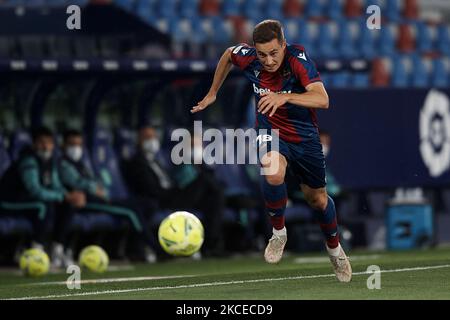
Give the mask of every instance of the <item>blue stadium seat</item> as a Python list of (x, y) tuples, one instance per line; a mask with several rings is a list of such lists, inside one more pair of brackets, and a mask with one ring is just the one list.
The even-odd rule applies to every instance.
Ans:
[(349, 72), (338, 72), (332, 75), (332, 86), (336, 88), (345, 88), (350, 86), (351, 84), (351, 77)]
[(370, 85), (370, 77), (368, 73), (357, 73), (352, 76), (352, 86), (356, 88), (368, 88)]
[(326, 8), (326, 14), (328, 17), (329, 18), (335, 21), (340, 20), (343, 16), (343, 11), (342, 4), (341, 0), (330, 0), (328, 1), (328, 5)]
[[(203, 37), (204, 41), (208, 37), (210, 42), (217, 44), (226, 44), (231, 42), (233, 36), (232, 29), (226, 24), (228, 23), (226, 20), (219, 17), (209, 17), (202, 20), (202, 30), (199, 29), (197, 37)], [(206, 29), (210, 30), (209, 34)], [(196, 21), (197, 23), (201, 21)], [(197, 33), (197, 31), (193, 30)]]
[(406, 70), (404, 61), (399, 57), (393, 57), (391, 60), (392, 71), (391, 76), (391, 85), (395, 87), (407, 87), (409, 84), (409, 79), (407, 70)]
[(152, 24), (156, 21), (157, 17), (155, 16), (154, 1), (142, 0), (141, 0), (137, 3), (136, 10), (136, 14), (143, 20), (147, 22)]
[(430, 84), (434, 87), (438, 87), (443, 88), (448, 86), (449, 84), (449, 75), (448, 71), (449, 69), (445, 62), (443, 58), (439, 59), (439, 58), (433, 60), (432, 64), (433, 66), (431, 75)]
[(31, 145), (31, 137), (29, 133), (27, 131), (23, 130), (18, 130), (14, 132), (10, 138), (10, 154), (13, 160), (15, 160), (19, 157), (20, 153), (23, 148), (28, 146)]
[(415, 24), (416, 30), (416, 43), (417, 49), (418, 51), (423, 53), (432, 51), (433, 48), (432, 43), (431, 36), (428, 27), (424, 22), (420, 21)]
[(223, 0), (221, 9), (223, 17), (224, 16), (237, 16), (241, 15), (240, 5), (239, 0)]
[(19, 217), (1, 216), (0, 214), (0, 233), (2, 236), (6, 236), (16, 234), (31, 234), (33, 230), (31, 222), (25, 218)]
[(72, 231), (90, 232), (94, 231), (103, 230), (114, 230), (119, 228), (123, 223), (128, 223), (119, 219), (114, 218), (112, 215), (104, 213), (92, 213), (85, 212), (81, 213), (76, 213), (73, 217), (71, 223), (71, 227)]
[(345, 59), (352, 59), (357, 57), (358, 53), (355, 47), (355, 40), (351, 28), (354, 28), (355, 24), (354, 22), (343, 21), (339, 23), (339, 29), (338, 46), (341, 57)]
[(300, 204), (294, 204), (294, 205), (286, 207), (285, 212), (285, 219), (287, 223), (296, 222), (304, 222), (311, 221), (313, 218), (313, 212), (311, 208), (309, 206)]
[(268, 18), (281, 20), (283, 17), (283, 7), (282, 9), (283, 4), (283, 0), (269, 0), (267, 4), (265, 10), (265, 16)]
[(337, 58), (339, 54), (336, 48), (336, 42), (334, 36), (335, 33), (337, 33), (337, 26), (332, 23), (324, 23), (319, 25), (319, 29), (318, 44), (317, 42), (319, 53), (319, 57), (324, 59)]
[(304, 46), (306, 50), (309, 54), (314, 59), (316, 52), (314, 44), (316, 39), (315, 38), (317, 32), (318, 34), (318, 25), (315, 23), (309, 23), (302, 19), (297, 22), (297, 37), (293, 41)]
[(450, 43), (449, 26), (447, 25), (440, 25), (438, 28), (437, 42), (437, 46), (440, 52), (448, 56), (450, 56)]
[(412, 71), (412, 76), (411, 83), (413, 87), (421, 88), (428, 87), (429, 85), (429, 74), (428, 72), (425, 64), (421, 57), (414, 55), (412, 58), (412, 63), (414, 71), (413, 73)]
[(375, 46), (374, 31), (367, 28), (366, 26), (366, 22), (361, 20), (360, 24), (360, 28), (359, 40), (357, 41), (358, 45), (357, 46), (361, 53), (361, 56), (366, 59), (372, 59), (377, 55), (377, 51)]
[(92, 138), (91, 145), (89, 146), (92, 164), (95, 173), (110, 190), (110, 195), (112, 199), (124, 199), (128, 198), (128, 191), (125, 185), (122, 175), (120, 171), (119, 162), (117, 155), (112, 146), (112, 139), (111, 134), (108, 130), (99, 128), (95, 132)]
[(322, 4), (320, 0), (310, 0), (305, 3), (305, 9), (304, 11), (306, 16), (310, 18), (321, 17), (323, 14), (323, 9)]
[(244, 1), (242, 9), (242, 11), (245, 17), (252, 20), (259, 21), (263, 20), (265, 18), (262, 9), (262, 0), (247, 0), (249, 1)]
[(323, 83), (326, 87), (331, 86), (331, 78), (330, 74), (326, 73), (322, 73), (321, 72), (320, 77)]
[(2, 175), (10, 165), (11, 161), (10, 157), (6, 149), (4, 140), (3, 135), (0, 134), (0, 178)]
[[(51, 6), (60, 6), (69, 5), (68, 1), (64, 0), (45, 0), (46, 5)], [(71, 3), (69, 4), (74, 4), (76, 3), (69, 2)]]
[(378, 43), (379, 53), (382, 55), (387, 55), (389, 56), (394, 54), (395, 52), (395, 43), (394, 36), (391, 29), (391, 25), (383, 25), (381, 29), (379, 35)]
[(114, 3), (118, 5), (120, 7), (126, 10), (131, 11), (133, 10), (133, 5), (134, 7), (135, 1), (133, 0), (114, 0)]
[[(199, 44), (204, 43), (208, 40), (208, 35), (213, 34), (214, 30), (213, 27), (206, 22), (204, 21), (210, 21), (210, 19), (215, 18), (219, 20), (223, 20), (218, 17), (214, 17), (208, 18), (210, 17), (206, 18), (198, 18), (190, 20), (190, 29), (191, 27), (190, 41), (192, 41), (192, 43)], [(212, 35), (210, 38), (212, 41), (214, 38)], [(208, 30), (209, 27), (212, 30)]]
[(179, 6), (180, 6), (179, 10), (180, 14), (181, 17), (186, 18), (193, 19), (198, 17), (198, 6), (199, 0), (181, 0)]
[(398, 22), (401, 20), (400, 17), (400, 5), (398, 0), (388, 0), (390, 1), (386, 1), (385, 13), (388, 18), (391, 22)]
[(88, 4), (89, 2), (89, 0), (71, 0), (70, 3), (71, 4), (82, 6), (84, 6)]
[[(300, 23), (299, 19), (295, 18), (291, 18), (289, 19), (281, 20), (282, 23), (284, 27), (284, 31), (285, 37), (288, 43), (296, 43), (300, 36), (300, 32), (301, 32), (299, 27)], [(303, 32), (305, 32), (304, 29)]]
[(190, 21), (187, 19), (176, 19), (174, 16), (171, 20), (170, 18), (169, 27), (169, 31), (174, 40), (178, 42), (185, 42), (190, 40), (193, 35), (192, 32)]
[(163, 1), (157, 1), (157, 12), (159, 17), (167, 18), (168, 19), (173, 19), (177, 16), (176, 11), (176, 7), (177, 1), (175, 0), (167, 0)]
[(136, 150), (136, 139), (135, 135), (133, 131), (125, 128), (118, 128), (115, 133), (115, 148), (118, 155), (121, 160), (129, 160), (135, 154)]
[(216, 178), (222, 183), (224, 187), (224, 191), (226, 196), (246, 195), (251, 195), (253, 192), (253, 186), (250, 181), (246, 173), (244, 165), (232, 164), (225, 164), (221, 165), (217, 165), (214, 171)]

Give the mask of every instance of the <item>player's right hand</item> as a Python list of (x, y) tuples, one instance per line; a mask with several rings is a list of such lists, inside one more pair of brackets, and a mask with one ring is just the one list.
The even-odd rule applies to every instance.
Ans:
[(195, 106), (191, 109), (191, 113), (195, 113), (205, 109), (206, 108), (210, 105), (215, 102), (216, 98), (216, 96), (214, 95), (210, 95), (208, 94)]

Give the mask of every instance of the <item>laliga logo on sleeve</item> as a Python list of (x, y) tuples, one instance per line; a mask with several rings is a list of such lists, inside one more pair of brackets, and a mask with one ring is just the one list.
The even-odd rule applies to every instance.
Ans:
[(438, 177), (450, 168), (450, 117), (449, 100), (446, 94), (440, 92), (432, 89), (427, 96), (423, 107), (420, 113), (419, 127), (420, 129), (420, 150), (423, 160), (429, 171), (431, 177)]

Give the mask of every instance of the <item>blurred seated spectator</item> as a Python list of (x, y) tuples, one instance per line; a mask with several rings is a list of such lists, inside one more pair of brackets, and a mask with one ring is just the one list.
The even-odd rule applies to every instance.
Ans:
[[(185, 164), (176, 165), (166, 164), (157, 156), (160, 149), (160, 141), (154, 127), (144, 127), (139, 130), (138, 137), (138, 149), (134, 157), (129, 161), (124, 162), (122, 167), (124, 176), (130, 191), (139, 196), (156, 199), (161, 209), (180, 210), (199, 210), (204, 214), (205, 240), (202, 250), (203, 255), (221, 255), (223, 248), (222, 221), (224, 206), (224, 195), (218, 184), (208, 172), (201, 165)], [(198, 157), (199, 149), (194, 149), (191, 153), (192, 157)]]
[(139, 236), (140, 240), (139, 247), (143, 248), (142, 255), (146, 262), (151, 263), (156, 262), (156, 257), (155, 250), (158, 249), (156, 237), (150, 234), (149, 224), (137, 203), (132, 203), (131, 200), (112, 200), (109, 196), (109, 191), (104, 184), (100, 182), (83, 162), (83, 138), (81, 132), (76, 130), (69, 130), (64, 134), (63, 145), (63, 154), (59, 166), (59, 171), (62, 183), (69, 190), (76, 190), (84, 193), (87, 199), (86, 205), (82, 208), (81, 212), (98, 213), (106, 213), (122, 219), (128, 219), (133, 229)]
[[(51, 242), (51, 259), (53, 267), (61, 267), (73, 264), (71, 250), (67, 248), (68, 234), (71, 219), (76, 208), (85, 207), (86, 199), (84, 193), (77, 191), (67, 191), (61, 183), (56, 158), (54, 153), (55, 145), (52, 131), (45, 127), (36, 129), (32, 133), (32, 145), (30, 149), (25, 149), (5, 173), (0, 181), (0, 200), (4, 208), (8, 208), (7, 212), (2, 212), (2, 214), (20, 215), (31, 220), (33, 226), (32, 247), (43, 249), (47, 242)], [(50, 235), (50, 241), (47, 241), (47, 235)]]

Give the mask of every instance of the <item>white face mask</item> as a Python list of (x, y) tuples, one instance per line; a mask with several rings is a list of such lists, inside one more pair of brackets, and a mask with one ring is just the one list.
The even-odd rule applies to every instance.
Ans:
[(67, 157), (73, 161), (77, 162), (81, 159), (83, 154), (83, 150), (81, 146), (70, 146), (65, 149)]
[(52, 151), (50, 150), (39, 150), (36, 152), (38, 156), (41, 160), (46, 161), (50, 160), (52, 156)]
[(323, 153), (325, 158), (328, 156), (329, 152), (330, 149), (328, 145), (322, 145)]
[(160, 149), (160, 143), (158, 139), (151, 138), (153, 139), (148, 139), (143, 142), (142, 147), (143, 151), (147, 154), (151, 154), (153, 155), (157, 153)]

